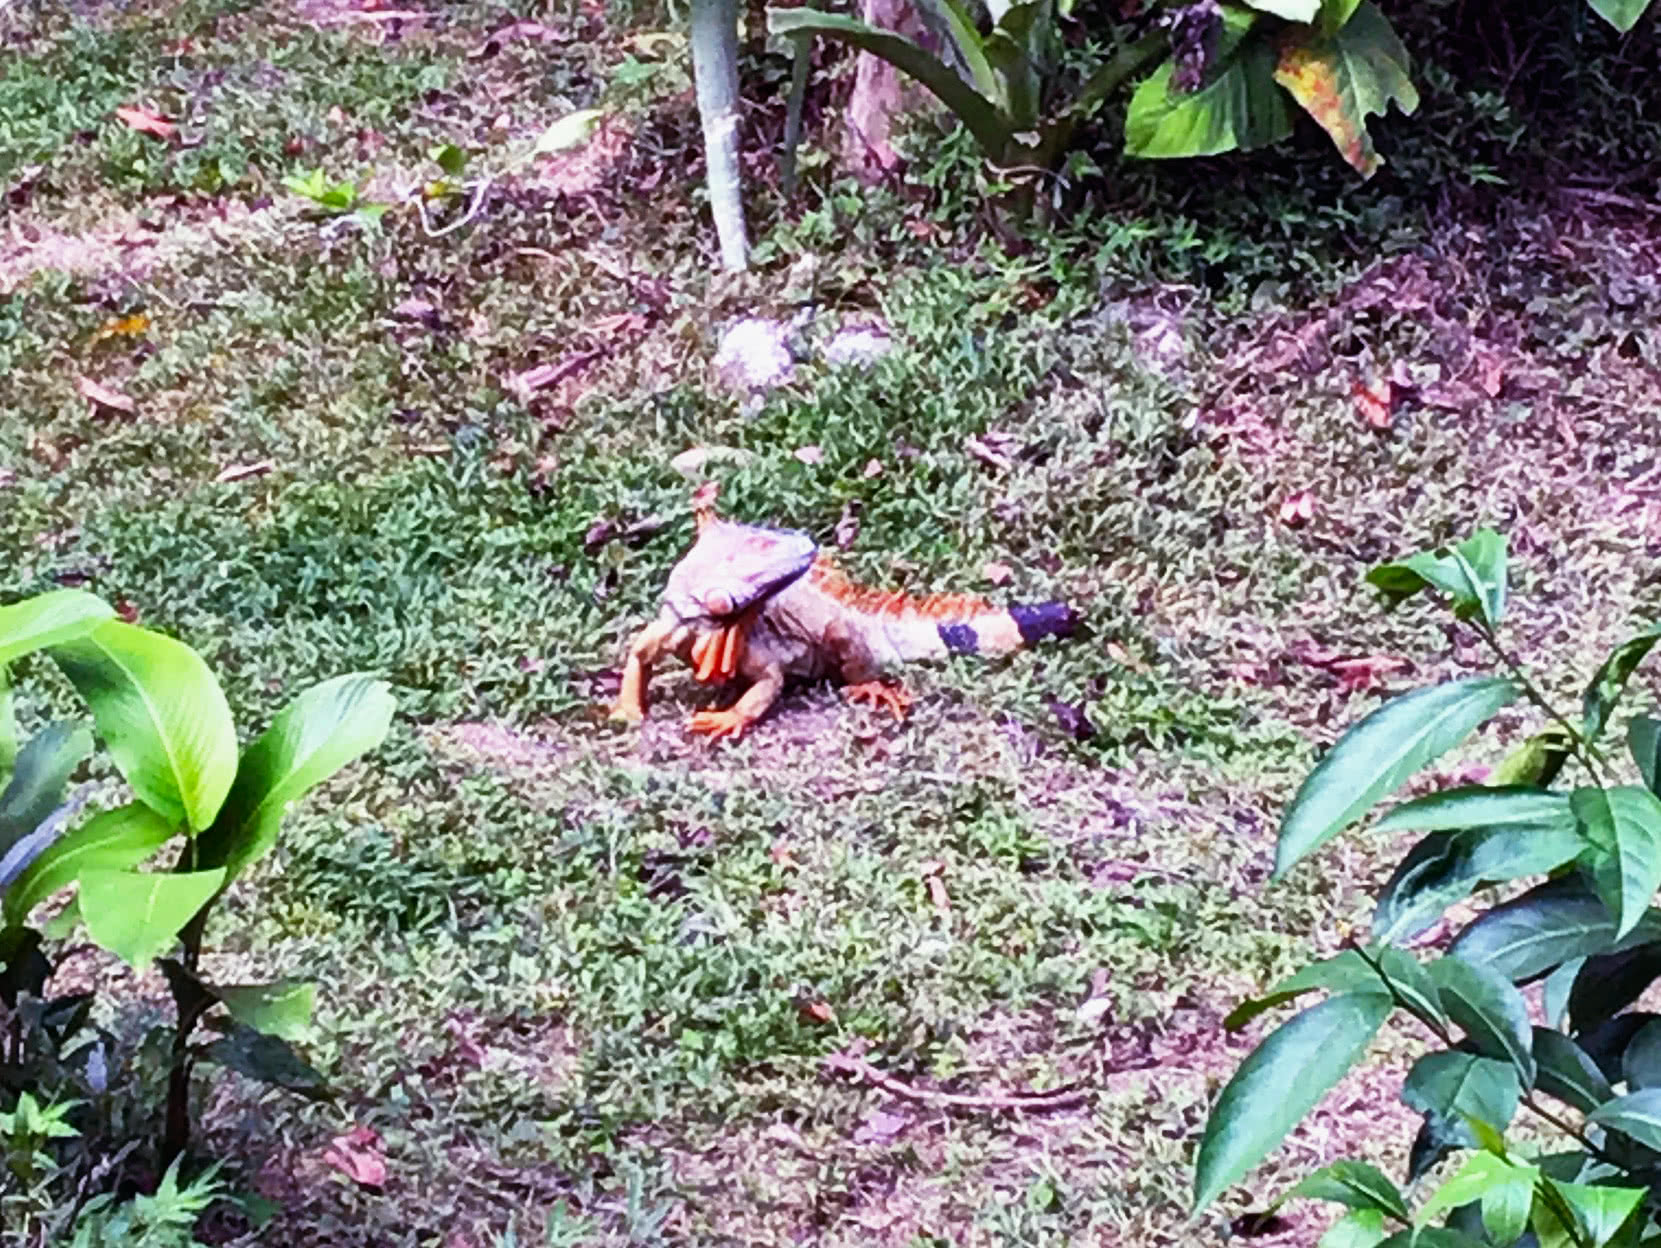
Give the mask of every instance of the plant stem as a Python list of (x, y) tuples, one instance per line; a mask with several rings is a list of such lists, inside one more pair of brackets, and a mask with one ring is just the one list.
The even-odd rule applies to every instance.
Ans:
[(705, 143), (707, 183), (724, 268), (741, 271), (748, 265), (739, 152), (739, 127), (737, 53), (737, 6), (734, 0), (692, 0), (690, 29), (697, 99)]
[(1607, 768), (1607, 762), (1591, 743), (1587, 741), (1565, 716), (1555, 708), (1532, 681), (1523, 667), (1504, 647), (1492, 627), (1485, 621), (1478, 619), (1471, 624), (1522, 687), (1527, 698), (1563, 729), (1571, 746), (1571, 751), (1592, 777), (1594, 782), (1601, 785), (1599, 766)]

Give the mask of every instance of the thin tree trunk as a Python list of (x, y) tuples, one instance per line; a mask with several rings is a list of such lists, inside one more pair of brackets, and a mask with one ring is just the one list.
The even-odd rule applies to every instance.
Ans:
[(691, 0), (690, 28), (697, 99), (705, 142), (708, 188), (724, 268), (739, 271), (747, 267), (747, 243), (743, 209), (739, 143), (737, 0)]

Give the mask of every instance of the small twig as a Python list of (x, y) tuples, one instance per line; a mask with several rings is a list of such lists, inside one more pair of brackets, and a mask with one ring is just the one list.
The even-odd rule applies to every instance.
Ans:
[(439, 238), (462, 228), (475, 218), (483, 202), (484, 198), (496, 179), (496, 175), (490, 175), (481, 181), (474, 190), (471, 201), (463, 215), (455, 221), (435, 230), (426, 211), (425, 197), (418, 191), (415, 200), (424, 233), (430, 238)]
[(917, 1088), (878, 1070), (863, 1060), (843, 1054), (833, 1054), (825, 1059), (825, 1068), (834, 1073), (845, 1074), (904, 1099), (944, 1108), (983, 1112), (1005, 1110), (1038, 1112), (1079, 1107), (1088, 1100), (1091, 1090), (1075, 1085), (1039, 1092), (972, 1095)]
[(1647, 203), (1630, 197), (1588, 187), (1574, 186), (1559, 186), (1559, 193), (1604, 206), (1621, 208), (1653, 216), (1661, 216), (1661, 205)]

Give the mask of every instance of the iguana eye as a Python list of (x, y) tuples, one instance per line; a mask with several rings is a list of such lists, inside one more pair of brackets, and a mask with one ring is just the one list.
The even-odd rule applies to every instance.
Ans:
[(718, 617), (727, 615), (732, 611), (733, 605), (732, 599), (724, 590), (709, 590), (704, 599), (704, 606), (710, 615)]

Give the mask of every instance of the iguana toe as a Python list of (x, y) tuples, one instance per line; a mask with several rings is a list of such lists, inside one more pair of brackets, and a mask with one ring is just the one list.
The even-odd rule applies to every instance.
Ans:
[(620, 701), (609, 707), (608, 716), (610, 720), (632, 726), (641, 724), (645, 717), (644, 707), (628, 702)]
[(728, 738), (735, 740), (740, 738), (748, 725), (746, 718), (732, 711), (702, 711), (694, 713), (689, 722), (689, 730), (693, 733), (706, 736), (713, 740)]
[(844, 690), (844, 697), (852, 704), (866, 703), (874, 708), (885, 707), (891, 711), (896, 720), (903, 720), (911, 704), (911, 696), (901, 687), (890, 685), (880, 681), (868, 681), (847, 686)]

